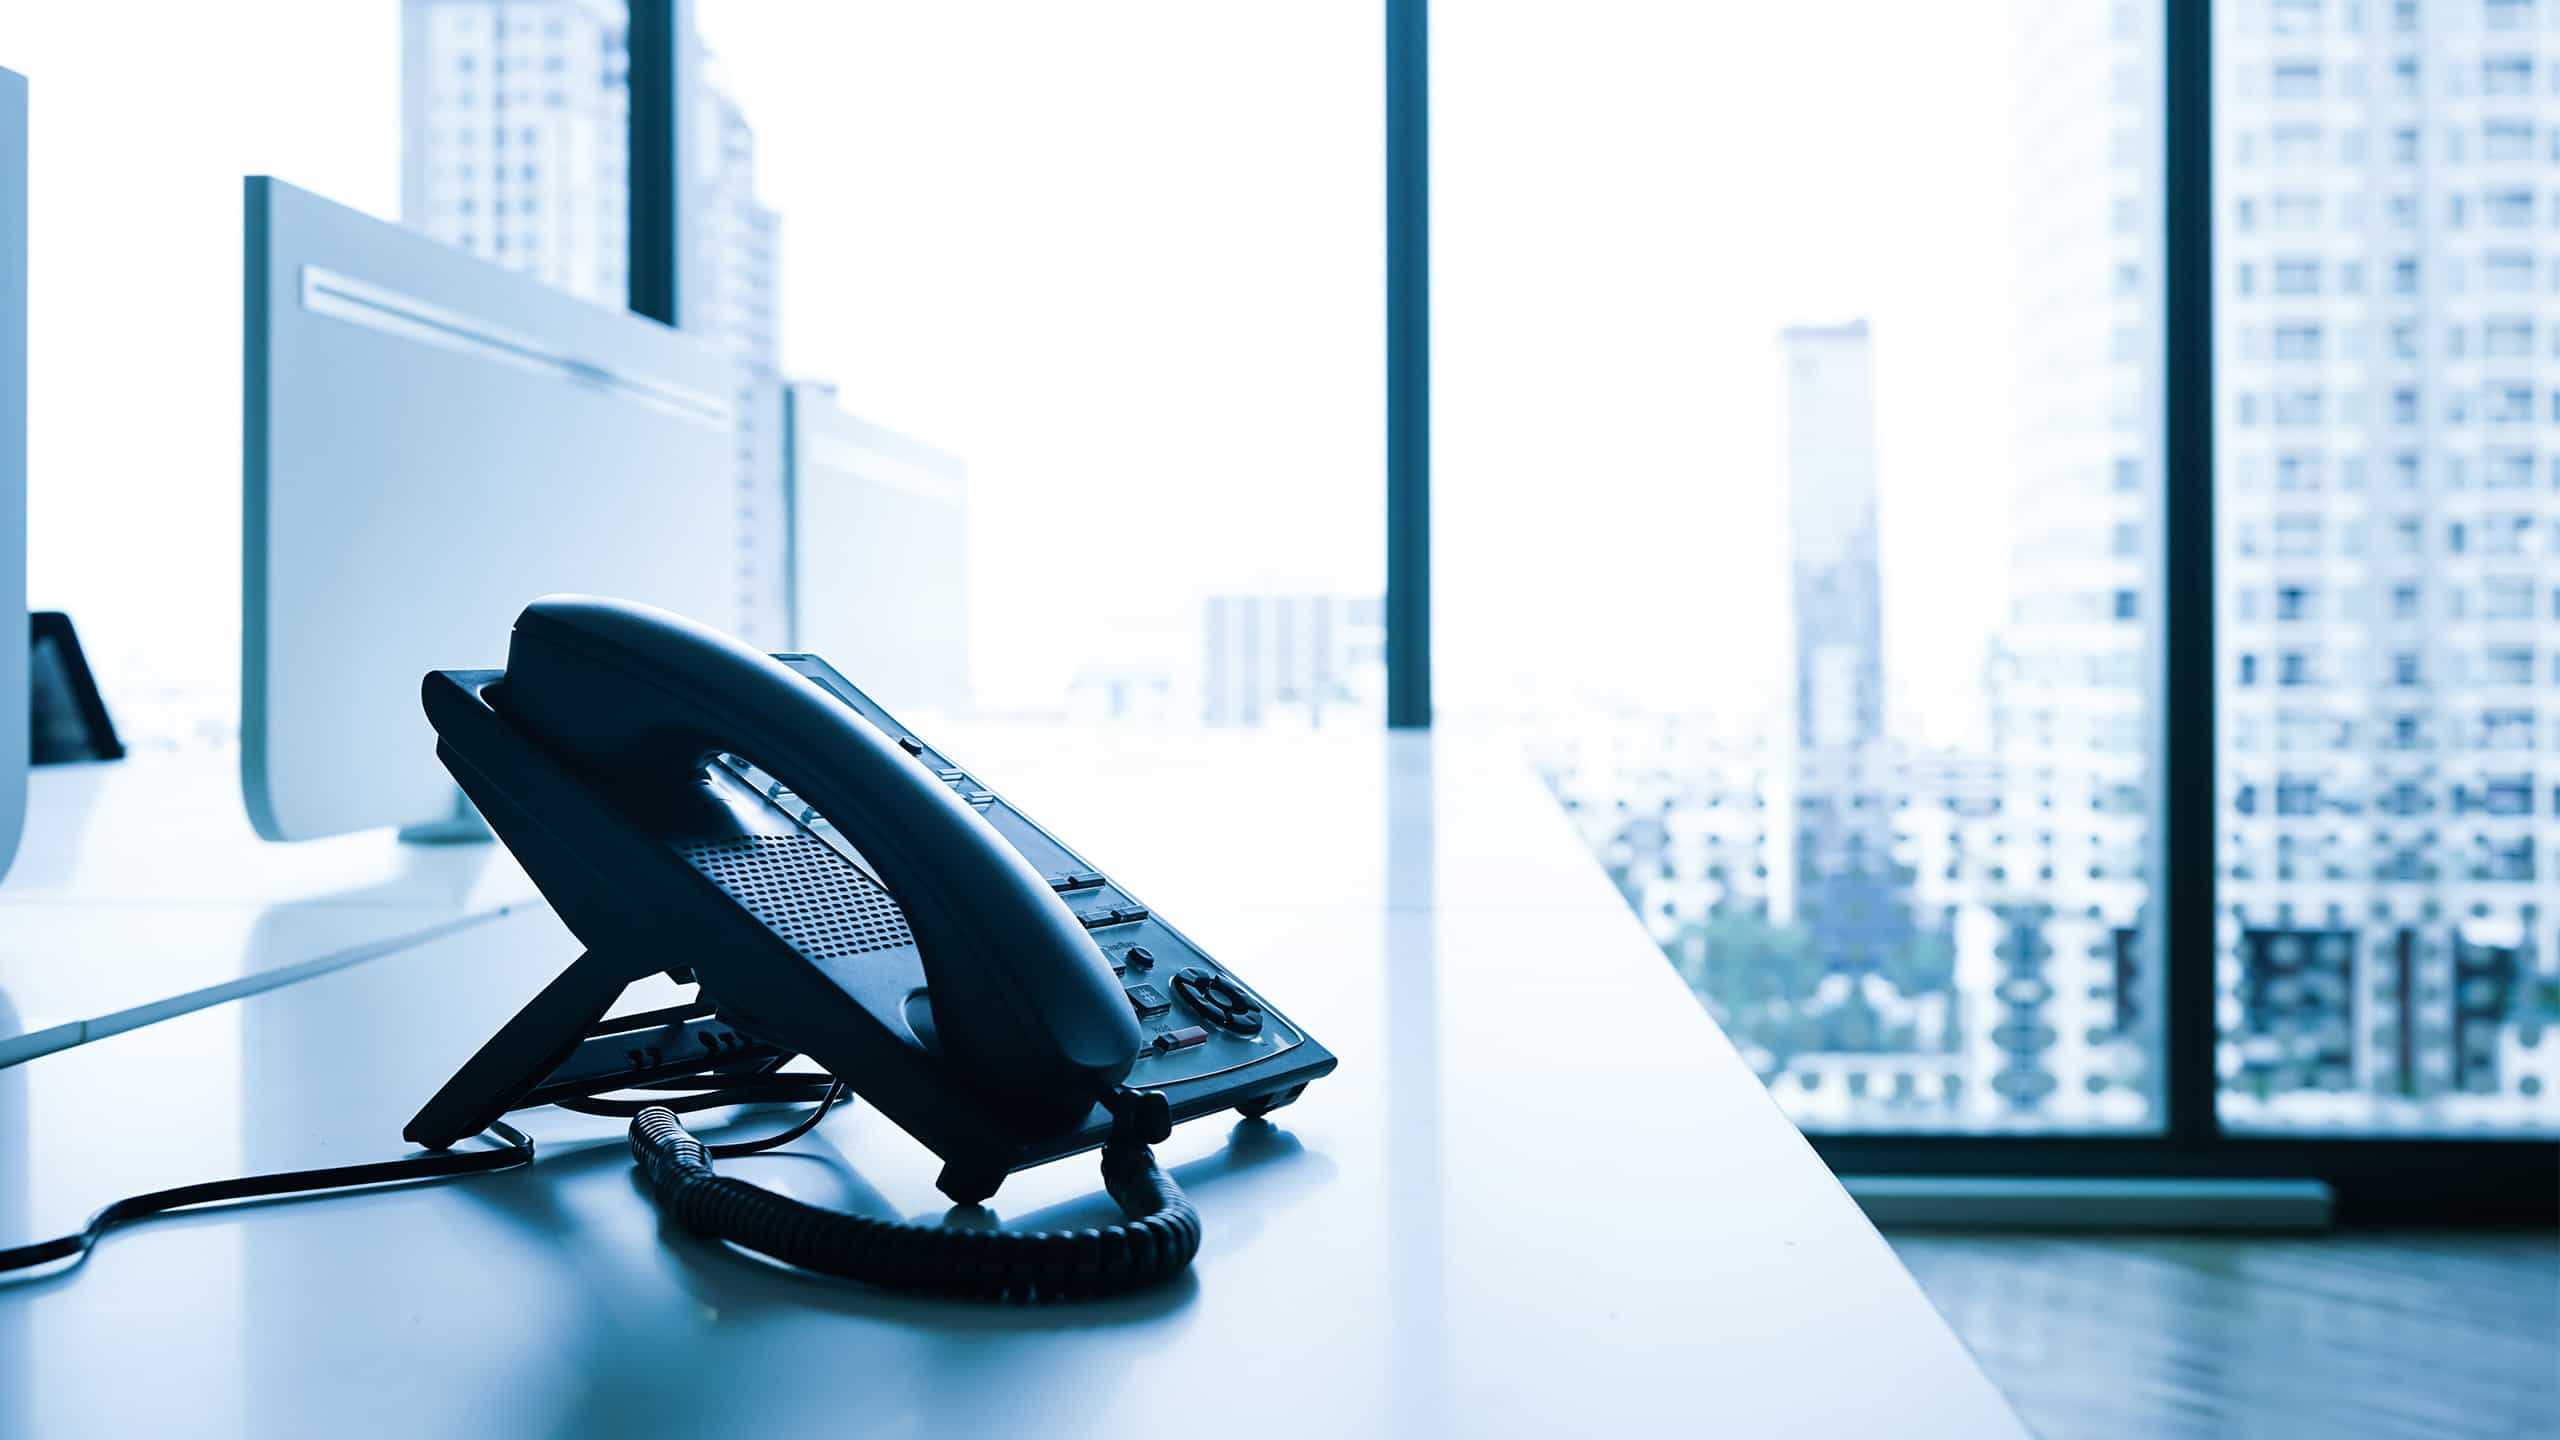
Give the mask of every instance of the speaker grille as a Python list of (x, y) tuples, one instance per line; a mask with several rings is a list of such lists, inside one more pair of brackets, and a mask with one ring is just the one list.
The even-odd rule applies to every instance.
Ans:
[(803, 835), (735, 837), (677, 847), (688, 863), (811, 960), (833, 959), (900, 948), (914, 943), (901, 909), (883, 888), (817, 837)]

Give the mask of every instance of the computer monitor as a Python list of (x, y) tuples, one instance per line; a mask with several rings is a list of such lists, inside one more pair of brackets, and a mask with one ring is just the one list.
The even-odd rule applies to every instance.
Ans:
[(0, 68), (0, 876), (5, 874), (18, 846), (24, 817), (29, 759), (29, 667), (25, 577), (26, 547), (27, 301), (27, 86), (23, 76)]
[(513, 617), (534, 596), (568, 590), (638, 599), (726, 628), (735, 596), (732, 361), (711, 345), (624, 311), (601, 307), (268, 177), (246, 180), (242, 776), (247, 809), (260, 835), (284, 841), (400, 824), (418, 838), (449, 838), (470, 815), (440, 762), (419, 702), (420, 680), (429, 669), (502, 665)]
[(959, 459), (840, 409), (831, 387), (800, 382), (786, 389), (785, 456), (791, 527), (792, 636), (795, 647), (821, 654), (898, 712), (956, 713), (966, 707), (969, 680), (966, 468)]

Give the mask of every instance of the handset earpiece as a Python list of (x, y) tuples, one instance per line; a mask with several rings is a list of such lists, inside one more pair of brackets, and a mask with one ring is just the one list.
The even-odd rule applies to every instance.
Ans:
[(831, 821), (873, 865), (905, 915), (921, 956), (943, 1057), (963, 1081), (1032, 1129), (1077, 1121), (1128, 1074), (1140, 1042), (1139, 1026), (1099, 949), (1045, 880), (963, 801), (873, 726), (777, 661), (707, 627), (645, 606), (590, 597), (551, 596), (528, 605), (515, 626), (500, 704), (508, 719), (634, 814), (645, 810), (655, 789), (687, 780), (719, 752), (737, 753), (771, 773)]

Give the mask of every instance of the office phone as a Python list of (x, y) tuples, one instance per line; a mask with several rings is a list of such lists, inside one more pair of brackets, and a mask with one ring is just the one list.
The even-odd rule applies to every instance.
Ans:
[[(535, 601), (516, 621), (505, 669), (431, 672), (421, 692), (441, 760), (587, 950), (470, 1057), (403, 1131), (435, 1154), (378, 1166), (229, 1182), (118, 1202), (79, 1236), (0, 1254), (0, 1270), (81, 1253), (111, 1224), (175, 1205), (528, 1164), (533, 1144), (502, 1117), (538, 1105), (630, 1117), (632, 1153), (664, 1210), (692, 1232), (891, 1289), (1031, 1300), (1116, 1292), (1170, 1279), (1197, 1253), (1199, 1218), (1147, 1149), (1181, 1120), (1232, 1110), (1253, 1118), (1294, 1100), (1337, 1062), (1314, 1038), (1150, 907), (894, 718), (815, 655), (765, 655), (692, 621), (623, 601), (560, 595)], [(819, 1210), (717, 1173), (711, 1161), (796, 1137), (849, 1094), (867, 1101), (943, 1160), (938, 1188), (962, 1206), (991, 1197), (1011, 1171), (1098, 1147), (1107, 1189), (1129, 1219), (1108, 1229), (1036, 1234), (886, 1221)], [(706, 1147), (683, 1129), (679, 1111), (796, 1100), (815, 1104), (800, 1125), (762, 1141)], [(697, 988), (691, 1003), (606, 1019), (628, 984), (661, 973)], [(482, 1133), (500, 1136), (502, 1150), (451, 1150)], [(823, 1073), (784, 1069), (802, 1056)]]

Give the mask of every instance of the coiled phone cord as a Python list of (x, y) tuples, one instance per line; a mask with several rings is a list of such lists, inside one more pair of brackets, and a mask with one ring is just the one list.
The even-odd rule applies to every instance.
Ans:
[[(713, 1171), (712, 1159), (767, 1150), (807, 1134), (849, 1091), (842, 1083), (809, 1076), (826, 1087), (812, 1111), (781, 1133), (709, 1147), (687, 1132), (668, 1105), (642, 1107), (630, 1128), (630, 1145), (660, 1207), (693, 1234), (725, 1240), (790, 1264), (899, 1291), (990, 1299), (1051, 1300), (1124, 1293), (1172, 1279), (1189, 1266), (1201, 1243), (1200, 1221), (1175, 1181), (1158, 1167), (1146, 1140), (1163, 1137), (1168, 1124), (1158, 1097), (1151, 1110), (1126, 1093), (1113, 1097), (1116, 1124), (1101, 1153), (1105, 1187), (1129, 1218), (1128, 1224), (1069, 1232), (976, 1231), (912, 1224), (824, 1211)], [(0, 1250), (0, 1273), (86, 1258), (109, 1230), (184, 1207), (511, 1170), (533, 1162), (534, 1140), (501, 1120), (488, 1126), (497, 1148), (441, 1152), (373, 1163), (261, 1175), (188, 1185), (122, 1198), (98, 1210), (78, 1233)]]
[(649, 1106), (632, 1119), (630, 1146), (661, 1210), (690, 1233), (731, 1243), (794, 1266), (904, 1293), (1022, 1301), (1077, 1299), (1131, 1292), (1173, 1279), (1189, 1266), (1201, 1244), (1201, 1222), (1177, 1183), (1158, 1166), (1146, 1140), (1162, 1137), (1161, 1109), (1152, 1127), (1137, 1104), (1114, 1103), (1114, 1131), (1100, 1153), (1105, 1187), (1129, 1220), (1101, 1229), (1030, 1232), (962, 1229), (889, 1220), (824, 1210), (714, 1171), (711, 1153), (666, 1106)]

